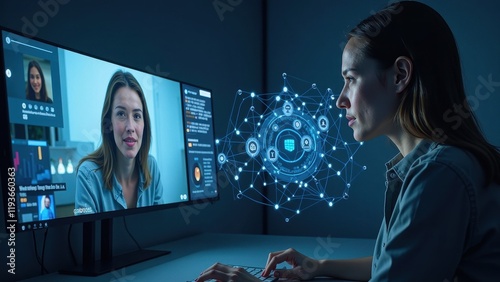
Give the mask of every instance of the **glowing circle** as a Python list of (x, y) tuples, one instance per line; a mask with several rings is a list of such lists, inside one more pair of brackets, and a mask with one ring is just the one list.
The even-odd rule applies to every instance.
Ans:
[[(352, 133), (343, 114), (335, 105), (335, 96), (330, 87), (323, 94), (317, 84), (282, 73), (283, 85), (273, 93), (257, 93), (240, 89), (236, 91), (225, 137), (217, 138), (215, 143), (217, 154), (218, 177), (225, 175), (225, 179), (233, 189), (234, 198), (238, 200), (248, 200), (271, 207), (288, 222), (294, 217), (304, 213), (307, 208), (320, 202), (326, 203), (325, 207), (332, 207), (339, 201), (348, 199), (353, 180), (362, 172), (366, 170), (366, 166), (358, 164), (353, 157), (363, 143), (353, 140)], [(348, 138), (341, 134), (347, 130)]]

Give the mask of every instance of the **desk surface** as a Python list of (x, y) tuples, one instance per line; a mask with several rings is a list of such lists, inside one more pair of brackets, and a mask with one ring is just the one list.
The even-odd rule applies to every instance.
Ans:
[[(32, 282), (41, 281), (101, 281), (156, 281), (160, 278), (164, 281), (184, 282), (196, 278), (199, 273), (216, 262), (235, 265), (264, 266), (267, 259), (268, 253), (292, 247), (305, 254), (316, 259), (335, 258), (352, 258), (368, 256), (372, 255), (375, 240), (367, 239), (356, 239), (324, 237), (277, 236), (267, 235), (236, 234), (202, 234), (159, 245), (150, 249), (165, 250), (170, 250), (171, 254), (163, 256), (117, 270), (95, 277), (84, 277), (58, 274), (58, 273), (37, 277), (27, 280)], [(337, 280), (327, 280), (321, 279), (321, 281), (339, 281)]]

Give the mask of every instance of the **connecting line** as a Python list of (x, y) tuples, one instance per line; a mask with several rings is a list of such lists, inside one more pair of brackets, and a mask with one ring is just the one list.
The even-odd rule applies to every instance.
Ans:
[[(247, 199), (266, 206), (270, 206), (284, 216), (286, 221), (315, 205), (323, 203), (330, 207), (340, 200), (348, 198), (348, 193), (353, 181), (367, 167), (356, 162), (354, 156), (363, 144), (352, 140), (343, 138), (341, 129), (346, 120), (342, 121), (343, 113), (335, 104), (335, 96), (330, 88), (323, 92), (317, 84), (282, 73), (283, 85), (281, 91), (262, 94), (243, 90), (236, 91), (225, 137), (217, 139), (216, 146), (220, 172), (224, 173), (233, 188), (237, 199)], [(274, 183), (266, 183), (270, 178)], [(268, 196), (273, 194), (273, 200)]]

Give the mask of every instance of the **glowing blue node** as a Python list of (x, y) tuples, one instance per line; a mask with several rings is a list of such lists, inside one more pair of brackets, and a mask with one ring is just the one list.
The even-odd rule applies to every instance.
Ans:
[(325, 197), (324, 196), (323, 192), (322, 194), (321, 192), (319, 196), (321, 197), (319, 198), (321, 198)]
[(283, 92), (288, 92), (288, 88), (286, 86), (284, 87), (283, 88)]
[(311, 87), (314, 89), (317, 89), (317, 86), (314, 82)]
[(226, 154), (220, 153), (217, 158), (219, 163), (220, 164), (222, 165), (223, 164), (227, 161), (227, 157), (224, 155)]
[(247, 140), (245, 146), (246, 153), (251, 157), (255, 157), (259, 154), (260, 150), (260, 144), (258, 140), (258, 139), (252, 137)]
[(363, 166), (362, 169), (365, 170), (368, 168), (365, 166)]
[(276, 210), (279, 209), (279, 205), (277, 204), (276, 203), (274, 207)]
[(242, 93), (242, 90), (238, 90), (237, 93), (239, 95), (243, 94)]
[(254, 98), (256, 94), (253, 92), (251, 94), (252, 99), (253, 98)]
[(300, 210), (296, 210), (296, 214), (300, 214)]
[(329, 205), (331, 208), (333, 206), (333, 202), (329, 202), (328, 206)]
[(239, 180), (239, 176), (235, 175), (237, 176), (234, 176), (234, 178), (237, 182)]
[(284, 73), (282, 75), (283, 79), (286, 79), (287, 75), (288, 74)]

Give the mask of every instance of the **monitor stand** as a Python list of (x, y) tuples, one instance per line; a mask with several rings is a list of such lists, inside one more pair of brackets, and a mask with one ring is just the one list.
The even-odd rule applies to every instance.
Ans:
[(70, 269), (60, 270), (60, 274), (65, 274), (85, 276), (96, 276), (151, 259), (161, 256), (169, 254), (171, 251), (153, 250), (147, 250), (143, 249), (116, 256), (113, 256), (113, 219), (105, 219), (101, 221), (101, 260), (96, 260), (95, 248), (96, 238), (96, 221), (83, 223), (83, 264)]

